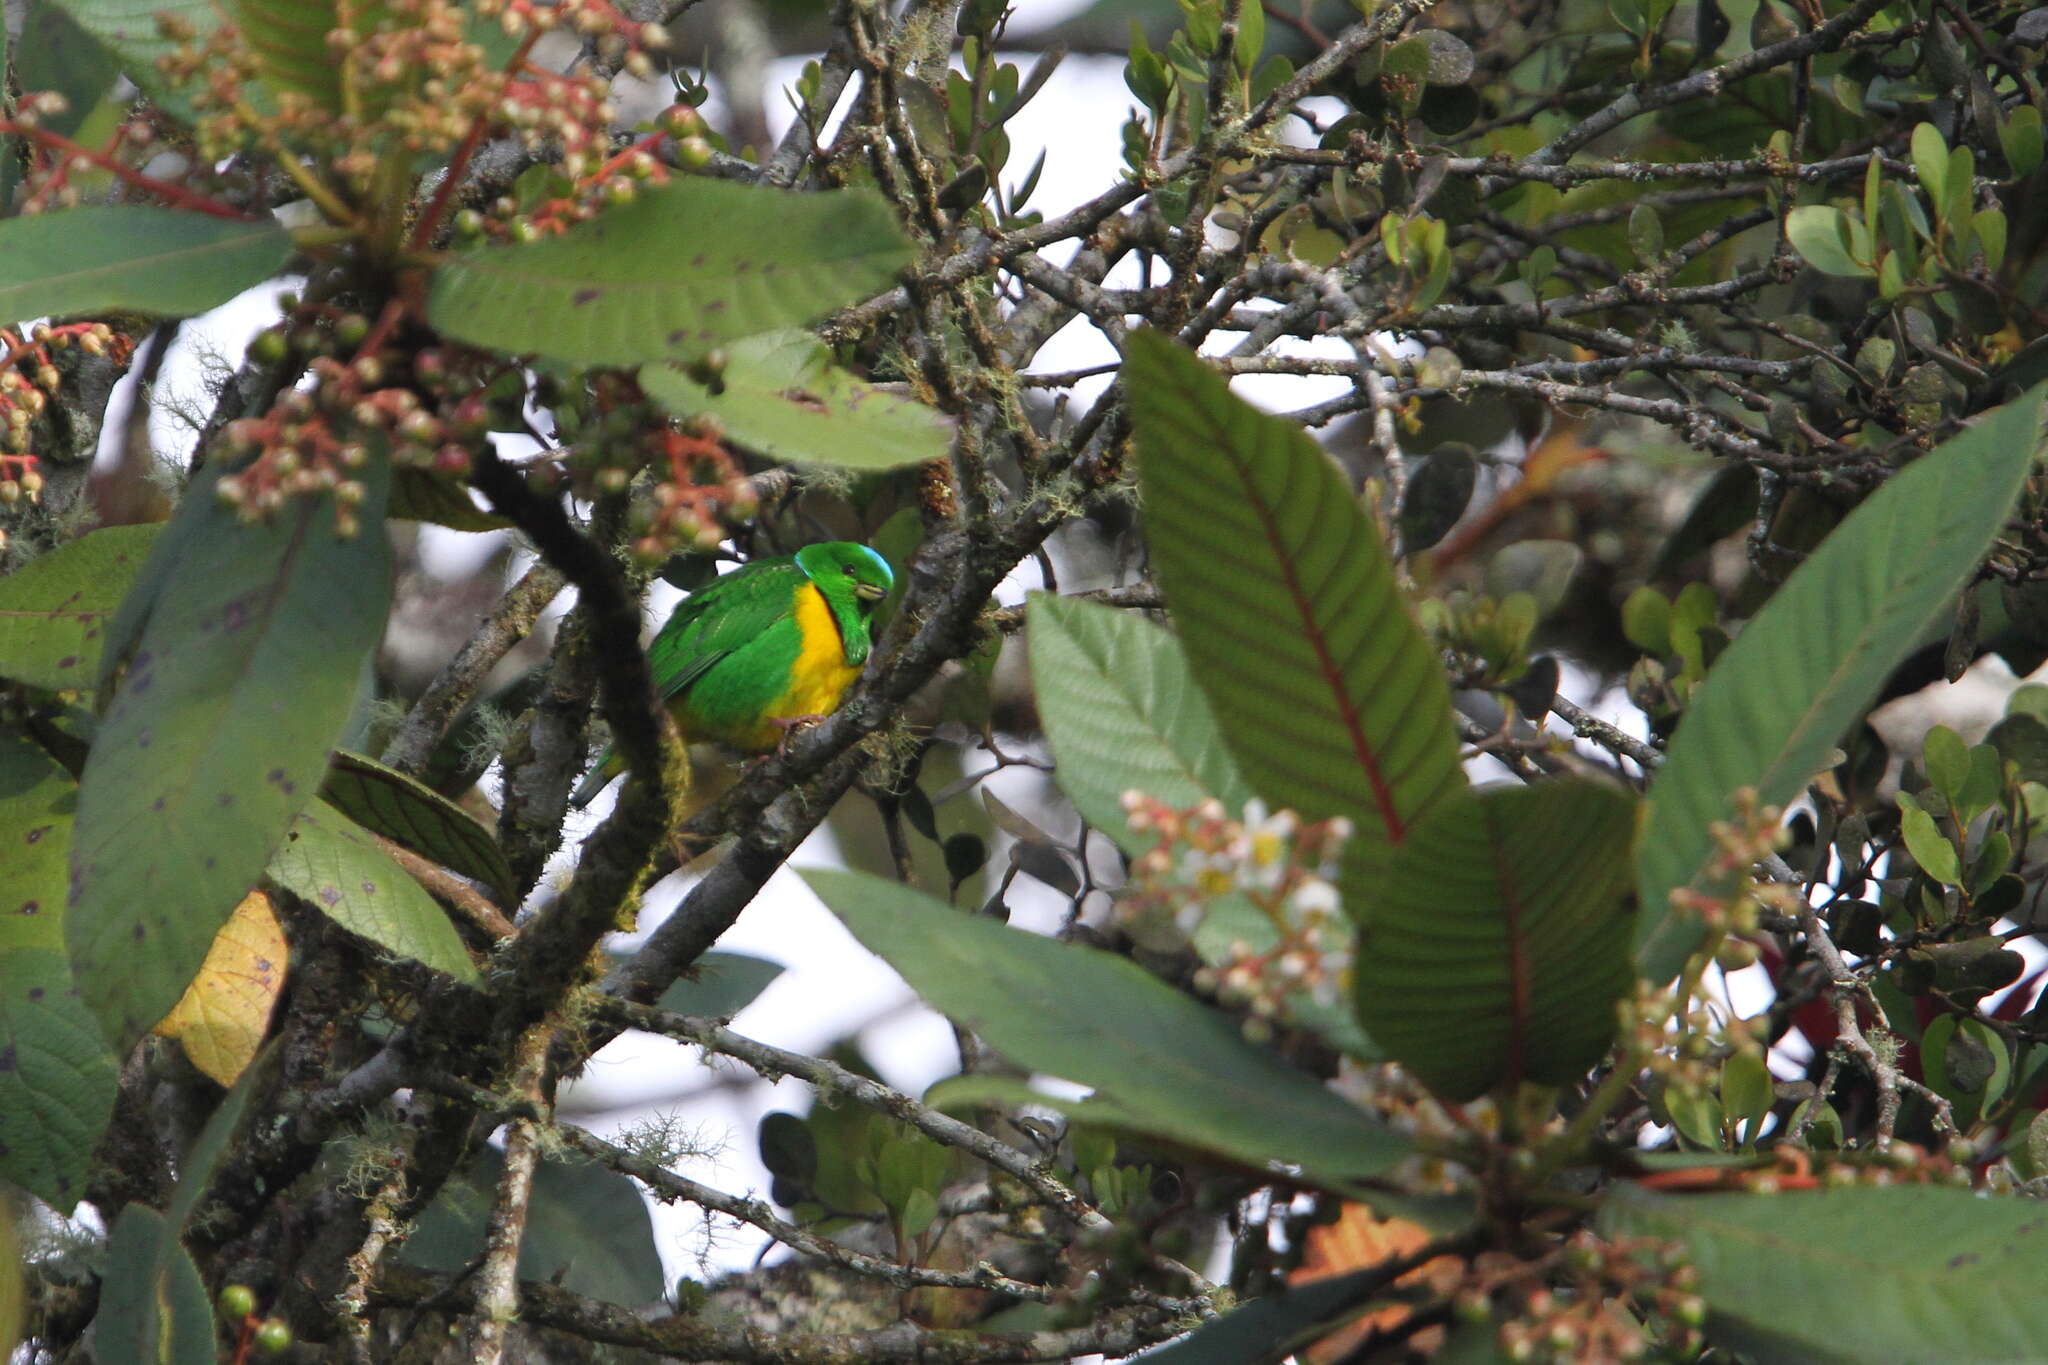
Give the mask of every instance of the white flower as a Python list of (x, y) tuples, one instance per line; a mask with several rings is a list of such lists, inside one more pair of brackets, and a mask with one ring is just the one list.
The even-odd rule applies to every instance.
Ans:
[(1318, 877), (1305, 877), (1296, 885), (1289, 898), (1289, 903), (1298, 916), (1305, 918), (1333, 915), (1339, 910), (1341, 902), (1336, 888), (1331, 882)]

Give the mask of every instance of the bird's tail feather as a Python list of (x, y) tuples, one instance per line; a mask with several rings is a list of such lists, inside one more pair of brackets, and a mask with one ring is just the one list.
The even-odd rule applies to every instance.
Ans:
[(588, 806), (618, 772), (618, 766), (614, 761), (612, 749), (608, 744), (569, 798), (571, 807), (579, 810)]

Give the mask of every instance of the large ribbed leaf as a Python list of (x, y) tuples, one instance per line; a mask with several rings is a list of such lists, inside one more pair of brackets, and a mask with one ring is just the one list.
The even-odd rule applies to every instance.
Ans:
[(118, 1051), (126, 1050), (176, 1003), (204, 959), (219, 928), (255, 882), (295, 816), (314, 799), (332, 747), (354, 707), (364, 658), (381, 639), (389, 604), (390, 556), (383, 520), (389, 466), (374, 460), (360, 476), (367, 489), (354, 535), (339, 536), (331, 497), (293, 497), (267, 519), (246, 525), (213, 494), (211, 480), (195, 481), (133, 590), (150, 603), (128, 669), (96, 734), (82, 777), (65, 932), (80, 990)]
[[(300, 96), (333, 113), (342, 110), (342, 70), (327, 42), (328, 33), (343, 25), (335, 0), (233, 0), (231, 9), (246, 44), (266, 84), (274, 90)], [(373, 32), (375, 20), (388, 9), (383, 4), (359, 3), (351, 6), (354, 32)]]
[(1347, 894), (1370, 898), (1354, 969), (1354, 994), (1360, 1021), (1374, 1041), (1446, 1098), (1461, 1101), (1526, 1080), (1561, 1085), (1580, 1077), (1606, 1050), (1616, 1024), (1615, 1003), (1633, 981), (1622, 896), (1627, 887), (1635, 801), (1619, 787), (1589, 780), (1562, 779), (1531, 786), (1494, 787), (1438, 804), (1425, 814), (1371, 886), (1346, 887)]
[(1711, 1311), (1707, 1334), (1757, 1365), (2009, 1365), (2040, 1360), (2048, 1332), (2048, 1219), (2039, 1200), (2009, 1196), (1987, 1198), (1954, 1188), (1910, 1185), (1761, 1196), (1742, 1194), (1655, 1196), (1622, 1185), (1605, 1203), (1599, 1225), (1610, 1236), (1649, 1237), (1682, 1243), (1699, 1275), (1698, 1291)]
[(337, 750), (321, 790), (321, 797), (357, 824), (510, 897), (517, 892), (511, 870), (493, 834), (465, 810), (417, 780), (360, 754)]
[(953, 432), (952, 420), (915, 400), (907, 391), (864, 383), (831, 363), (830, 353), (820, 340), (801, 331), (772, 333), (734, 342), (726, 364), (713, 383), (705, 383), (676, 363), (645, 366), (639, 376), (643, 391), (677, 415), (713, 418), (727, 440), (777, 460), (859, 469), (887, 469), (946, 457)]
[(116, 1067), (91, 1016), (73, 990), (71, 967), (63, 952), (62, 924), (76, 785), (56, 762), (20, 731), (0, 727), (0, 1054), (9, 1064), (0, 1068), (0, 1179), (17, 1184), (67, 1214), (84, 1195), (88, 1163), (116, 1098)]
[(2039, 445), (2042, 388), (2037, 388), (1916, 461), (1859, 505), (1785, 583), (1715, 663), (1690, 703), (1649, 794), (1635, 863), (1640, 906), (1636, 950), (1643, 975), (1660, 982), (1673, 977), (1701, 937), (1697, 919), (1672, 907), (1671, 892), (1703, 882), (1714, 845), (1710, 825), (1730, 816), (1736, 791), (1752, 787), (1765, 804), (1782, 805), (1798, 795), (1895, 667), (1963, 588), (2012, 508)]
[(1120, 800), (1125, 790), (1136, 789), (1179, 809), (1214, 797), (1235, 815), (1251, 793), (1220, 737), (1206, 698), (1195, 685), (1179, 643), (1167, 630), (1130, 611), (1042, 593), (1032, 596), (1027, 620), (1034, 695), (1057, 766), (1057, 780), (1082, 816), (1133, 855), (1151, 847), (1156, 839), (1131, 833)]
[(1155, 334), (1132, 334), (1123, 375), (1140, 452), (1140, 484), (1153, 559), (1194, 673), (1250, 786), (1270, 803), (1316, 820), (1342, 814), (1356, 823), (1356, 859), (1368, 868), (1401, 842), (1421, 812), (1464, 787), (1446, 681), (1434, 652), (1402, 600), (1385, 546), (1334, 463), (1296, 425), (1260, 413), (1228, 392), (1227, 382), (1193, 356)]
[(1407, 1142), (1303, 1072), (1247, 1042), (1234, 1022), (1175, 990), (1126, 958), (1013, 929), (869, 874), (817, 870), (803, 876), (867, 949), (888, 961), (925, 1000), (1028, 1069), (1089, 1086), (1095, 1110), (1112, 1112), (1116, 1126), (1261, 1166), (1278, 1161), (1298, 1165), (1313, 1182), (1338, 1186), (1383, 1173), (1407, 1154)]
[(290, 237), (274, 220), (244, 221), (145, 205), (93, 205), (0, 221), (0, 319), (8, 323), (44, 316), (64, 317), (118, 311), (174, 317), (199, 314), (276, 274), (292, 250)]
[(531, 353), (581, 366), (629, 366), (693, 358), (740, 338), (803, 325), (883, 288), (911, 258), (912, 250), (885, 201), (868, 190), (802, 194), (686, 176), (663, 187), (644, 189), (634, 201), (536, 242), (487, 248), (450, 259), (435, 274), (427, 308), (431, 324), (449, 336), (506, 353)]
[(102, 644), (109, 620), (136, 579), (161, 527), (155, 525), (113, 527), (88, 534), (34, 560), (24, 568), (0, 580), (0, 675), (32, 686), (54, 689), (90, 690), (97, 685)]

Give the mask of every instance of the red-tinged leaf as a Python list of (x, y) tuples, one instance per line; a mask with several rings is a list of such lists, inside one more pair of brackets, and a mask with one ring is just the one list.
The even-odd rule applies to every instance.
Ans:
[(1355, 856), (1368, 868), (1405, 839), (1415, 820), (1434, 804), (1465, 789), (1447, 685), (1434, 652), (1402, 599), (1385, 546), (1334, 463), (1296, 425), (1261, 413), (1229, 393), (1226, 381), (1191, 354), (1154, 333), (1132, 334), (1123, 373), (1140, 453), (1140, 484), (1155, 566), (1195, 675), (1249, 784), (1270, 803), (1314, 820), (1342, 815), (1356, 823)]
[(1369, 901), (1354, 968), (1354, 996), (1360, 1021), (1374, 1041), (1446, 1098), (1461, 1101), (1527, 1080), (1556, 1085), (1576, 1080), (1605, 1052), (1616, 1024), (1615, 1003), (1633, 980), (1622, 897), (1627, 887), (1635, 801), (1618, 787), (1588, 780), (1562, 779), (1529, 786), (1489, 788), (1433, 807), (1370, 885), (1345, 884), (1346, 894)]

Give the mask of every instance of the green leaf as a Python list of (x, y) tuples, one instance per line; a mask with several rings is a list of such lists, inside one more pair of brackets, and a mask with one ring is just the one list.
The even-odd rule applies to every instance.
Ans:
[(801, 332), (776, 332), (736, 341), (716, 382), (708, 385), (674, 362), (644, 366), (638, 378), (646, 393), (678, 416), (707, 416), (716, 420), (725, 438), (776, 460), (858, 469), (886, 469), (943, 458), (948, 454), (953, 428), (952, 420), (901, 391), (861, 382), (831, 363), (830, 351), (817, 338)]
[(296, 817), (270, 859), (267, 871), (271, 879), (313, 905), (342, 927), (390, 951), (467, 982), (478, 981), (478, 972), (444, 911), (397, 862), (377, 846), (372, 835), (326, 801), (317, 799)]
[(1938, 210), (1945, 200), (1949, 150), (1939, 130), (1931, 123), (1919, 123), (1911, 134), (1911, 156), (1920, 185)]
[(1775, 1088), (1763, 1056), (1754, 1052), (1736, 1052), (1723, 1063), (1720, 1087), (1721, 1102), (1726, 1117), (1730, 1122), (1749, 1121), (1752, 1125), (1745, 1137), (1754, 1142), (1759, 1122), (1770, 1111), (1775, 1099)]
[[(63, 114), (42, 116), (37, 123), (41, 128), (75, 140), (81, 128), (110, 93), (119, 73), (111, 69), (105, 46), (76, 25), (57, 0), (29, 0), (20, 13), (21, 32), (33, 38), (14, 52), (16, 89), (57, 93), (68, 104)], [(4, 60), (6, 41), (0, 37), (0, 60)], [(12, 203), (11, 195), (0, 201)]]
[(802, 325), (886, 287), (913, 253), (885, 201), (868, 190), (802, 194), (686, 176), (555, 236), (526, 244), (491, 247), (451, 259), (435, 272), (427, 308), (432, 325), (457, 339), (508, 353), (534, 353), (578, 366), (627, 366), (697, 357), (741, 338)]
[(1931, 815), (1917, 805), (1901, 806), (1901, 828), (1908, 850), (1924, 872), (1944, 885), (1960, 885), (1960, 863), (1954, 847), (1940, 831)]
[(1346, 883), (1346, 896), (1368, 906), (1354, 965), (1354, 999), (1361, 1024), (1374, 1040), (1439, 1093), (1459, 1102), (1528, 1080), (1559, 1086), (1577, 1079), (1605, 1052), (1616, 1024), (1615, 1003), (1634, 980), (1619, 903), (1626, 886), (1635, 801), (1624, 790), (1591, 780), (1565, 779), (1529, 786), (1493, 787), (1433, 807), (1384, 870), (1367, 884)]
[(112, 1111), (117, 1089), (116, 1061), (106, 1050), (93, 1019), (74, 991), (70, 965), (64, 954), (62, 924), (76, 786), (65, 771), (21, 732), (0, 726), (0, 937), (0, 1054), (13, 1062), (0, 1070), (0, 1179), (15, 1183), (67, 1215), (84, 1195), (88, 1162)]
[(222, 20), (214, 0), (56, 0), (56, 5), (113, 57), (123, 73), (165, 110), (182, 119), (191, 119), (191, 86), (176, 87), (158, 70), (157, 59), (174, 51), (180, 44), (164, 36), (158, 16), (170, 15), (187, 25), (201, 42)]
[[(329, 113), (340, 113), (344, 105), (342, 71), (328, 42), (329, 33), (344, 26), (341, 8), (334, 0), (230, 0), (228, 7), (264, 81), (271, 91), (299, 96)], [(354, 35), (374, 32), (380, 19), (388, 18), (388, 5), (358, 1), (349, 7), (347, 26)]]
[(1701, 1277), (1698, 1291), (1711, 1309), (1708, 1337), (1762, 1365), (1848, 1365), (1909, 1365), (1936, 1360), (1948, 1365), (2035, 1360), (2048, 1333), (2048, 1299), (2037, 1291), (2048, 1271), (2048, 1224), (2037, 1201), (1923, 1185), (1865, 1187), (1761, 1197), (1745, 1194), (1655, 1196), (1622, 1184), (1607, 1198), (1599, 1222), (1608, 1236), (1645, 1236), (1681, 1242)]
[(2003, 152), (2016, 180), (2030, 177), (2041, 165), (2044, 145), (2042, 112), (2031, 104), (2021, 104), (2000, 124), (1999, 137)]
[(1955, 731), (1944, 725), (1936, 725), (1930, 729), (1923, 742), (1922, 766), (1934, 788), (1954, 807), (1970, 772), (1969, 748)]
[(1844, 226), (1848, 219), (1844, 210), (1827, 205), (1811, 205), (1792, 209), (1786, 216), (1786, 236), (1795, 249), (1811, 266), (1829, 275), (1867, 278), (1875, 273), (1870, 265), (1856, 259), (1850, 253), (1845, 238)]
[[(1058, 764), (1056, 777), (1085, 819), (1134, 855), (1152, 847), (1155, 839), (1130, 831), (1121, 793), (1134, 788), (1183, 810), (1213, 798), (1237, 816), (1250, 794), (1218, 736), (1205, 698), (1188, 675), (1185, 658), (1171, 632), (1135, 614), (1078, 599), (1034, 593), (1030, 609), (1029, 641), (1038, 708)], [(1278, 933), (1269, 919), (1240, 893), (1210, 899), (1191, 941), (1206, 962), (1216, 965), (1235, 958), (1238, 943), (1259, 954), (1278, 946)], [(1384, 1060), (1341, 1002), (1323, 1002), (1306, 990), (1297, 990), (1283, 1000), (1283, 1018), (1322, 1035), (1333, 1047), (1361, 1060)]]
[(417, 780), (362, 755), (339, 749), (334, 753), (319, 795), (350, 820), (450, 869), (493, 888), (506, 897), (516, 896), (517, 886), (509, 865), (493, 834), (465, 810)]
[(1229, 393), (1227, 383), (1194, 356), (1152, 332), (1130, 336), (1124, 373), (1140, 455), (1140, 483), (1155, 564), (1191, 666), (1251, 787), (1273, 805), (1315, 820), (1342, 814), (1356, 824), (1351, 856), (1369, 866), (1405, 839), (1414, 820), (1433, 803), (1465, 789), (1446, 682), (1434, 651), (1401, 596), (1385, 546), (1332, 460), (1295, 424), (1265, 415)]
[(162, 1213), (132, 1202), (123, 1208), (112, 1229), (98, 1310), (93, 1321), (95, 1358), (141, 1365), (216, 1365), (218, 1354), (213, 1324), (213, 1307), (196, 1267)]
[(465, 486), (429, 469), (406, 467), (395, 471), (388, 515), (393, 518), (410, 519), (430, 522), (463, 532), (478, 532), (505, 529), (512, 525), (509, 521), (479, 508), (471, 498)]
[(952, 908), (893, 882), (860, 873), (812, 870), (804, 878), (863, 944), (892, 965), (928, 1002), (1025, 1067), (1091, 1087), (1099, 1093), (1091, 1103), (1117, 1115), (1118, 1126), (1216, 1153), (1257, 1167), (1277, 1161), (1298, 1164), (1311, 1181), (1339, 1186), (1384, 1172), (1406, 1155), (1407, 1143), (1312, 1078), (1246, 1041), (1232, 1021), (1176, 991), (1126, 958), (1025, 933)]
[(785, 970), (781, 964), (755, 956), (731, 952), (711, 951), (699, 958), (694, 968), (694, 979), (677, 980), (664, 992), (657, 1004), (661, 1009), (694, 1017), (732, 1019), (756, 998)]
[(87, 534), (40, 557), (0, 581), (0, 673), (17, 682), (48, 689), (91, 690), (97, 683), (102, 636), (114, 611), (135, 579), (160, 529), (159, 525), (115, 527)]
[[(519, 1278), (560, 1284), (571, 1292), (632, 1308), (659, 1301), (667, 1286), (646, 1206), (632, 1180), (591, 1163), (541, 1161), (534, 1173), (527, 1225), (518, 1260)], [(464, 1272), (482, 1252), (486, 1223), (504, 1164), (502, 1149), (486, 1145), (465, 1169), (452, 1178), (420, 1218), (402, 1253), (403, 1261), (429, 1271)]]
[(1671, 601), (1656, 588), (1646, 585), (1635, 589), (1624, 602), (1621, 611), (1622, 629), (1628, 641), (1652, 657), (1660, 658), (1670, 652)]
[(1034, 694), (1055, 759), (1057, 780), (1083, 818), (1133, 855), (1149, 849), (1157, 840), (1130, 832), (1121, 801), (1122, 792), (1135, 788), (1175, 808), (1186, 809), (1213, 797), (1235, 816), (1251, 793), (1219, 736), (1207, 699), (1195, 685), (1179, 642), (1166, 629), (1134, 612), (1040, 592), (1029, 600), (1027, 630)]
[(1996, 411), (1899, 473), (1852, 512), (1802, 564), (1718, 659), (1686, 711), (1649, 793), (1636, 859), (1640, 912), (1637, 940), (1638, 967), (1655, 982), (1670, 979), (1700, 940), (1698, 921), (1670, 904), (1673, 890), (1701, 884), (1713, 852), (1712, 823), (1727, 818), (1737, 789), (1753, 786), (1764, 803), (1781, 806), (1795, 796), (1873, 697), (1888, 674), (1954, 600), (2008, 514), (2037, 450), (2042, 389)]
[(314, 798), (333, 744), (355, 705), (363, 661), (381, 640), (388, 610), (391, 568), (383, 520), (389, 465), (374, 459), (359, 476), (366, 490), (354, 536), (336, 535), (334, 502), (327, 497), (297, 496), (265, 520), (245, 525), (213, 494), (216, 478), (197, 479), (152, 553), (134, 593), (148, 602), (137, 649), (93, 743), (81, 782), (66, 936), (79, 986), (117, 1052), (123, 1053), (179, 999), (229, 914), (256, 880), (294, 816)]
[(139, 205), (95, 205), (0, 221), (0, 318), (16, 321), (45, 316), (64, 317), (118, 311), (173, 317), (192, 316), (214, 307), (279, 272), (291, 252), (290, 236), (274, 220), (238, 221), (192, 212)]

